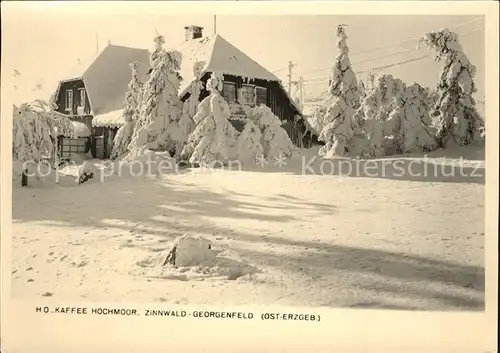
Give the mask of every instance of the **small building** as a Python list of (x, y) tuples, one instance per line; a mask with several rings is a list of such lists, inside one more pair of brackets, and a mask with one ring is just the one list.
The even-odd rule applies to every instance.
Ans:
[[(203, 38), (203, 28), (196, 26), (187, 26), (185, 30), (185, 40), (177, 49), (182, 55), (182, 64), (180, 72), (183, 79), (179, 92), (179, 96), (183, 101), (189, 97), (189, 88), (195, 81), (199, 80), (205, 84), (213, 71), (224, 75), (224, 81), (222, 94), (232, 109), (232, 122), (239, 131), (243, 127), (238, 122), (244, 115), (243, 110), (238, 110), (238, 106), (246, 105), (252, 107), (262, 104), (267, 105), (278, 118), (283, 122), (283, 126), (295, 144), (300, 145), (299, 140), (305, 128), (301, 111), (284, 87), (278, 77), (251, 58), (225, 39), (219, 33)], [(200, 101), (210, 94), (204, 87), (200, 93), (199, 99)], [(194, 70), (195, 65), (198, 65), (198, 70)]]
[[(300, 146), (306, 127), (301, 111), (282, 84), (279, 78), (231, 44), (219, 34), (203, 37), (203, 28), (196, 26), (186, 26), (185, 31), (185, 40), (175, 49), (182, 53), (182, 64), (179, 72), (182, 78), (179, 97), (183, 102), (188, 98), (191, 85), (198, 80), (205, 84), (213, 71), (224, 75), (223, 95), (232, 108), (232, 122), (239, 131), (243, 127), (238, 122), (243, 116), (243, 111), (236, 108), (244, 105), (252, 107), (261, 104), (267, 105), (283, 122), (283, 126), (294, 143)], [(143, 83), (147, 81), (150, 68), (148, 50), (113, 45), (109, 44), (87, 67), (80, 65), (80, 73), (60, 82), (54, 98), (59, 112), (70, 115), (71, 119), (86, 124), (92, 132), (92, 155), (97, 158), (108, 158), (111, 152), (113, 139), (120, 126), (124, 124), (122, 112), (131, 74), (129, 63), (138, 61), (140, 78)], [(199, 102), (210, 94), (203, 86), (199, 98)], [(195, 64), (198, 69), (195, 74)]]
[[(149, 68), (149, 53), (147, 49), (140, 49), (114, 45), (109, 43), (99, 54), (89, 59), (87, 64), (80, 62), (74, 70), (69, 74), (69, 78), (59, 82), (54, 98), (58, 112), (68, 115), (72, 121), (85, 124), (91, 132), (90, 144), (93, 157), (98, 158), (108, 158), (111, 152), (109, 145), (113, 142), (114, 135), (122, 123), (118, 123), (111, 118), (116, 115), (116, 111), (124, 108), (125, 96), (128, 90), (128, 84), (131, 78), (130, 62), (140, 62), (139, 73), (141, 81), (147, 80)], [(65, 146), (81, 145), (81, 143), (65, 137), (61, 142), (61, 150), (69, 149)]]

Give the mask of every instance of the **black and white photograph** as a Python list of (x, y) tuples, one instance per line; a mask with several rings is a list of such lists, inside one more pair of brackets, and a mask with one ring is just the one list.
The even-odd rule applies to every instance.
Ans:
[[(151, 303), (155, 316), (178, 316), (167, 309), (177, 306), (219, 307), (221, 311), (181, 315), (253, 319), (243, 306), (285, 306), (300, 314), (299, 308), (386, 311), (485, 313), (486, 303), (486, 187), (486, 164), (490, 165), (486, 139), (498, 139), (498, 130), (486, 128), (488, 120), (498, 120), (498, 112), (488, 116), (487, 102), (499, 99), (487, 91), (486, 15), (470, 13), (400, 14), (276, 14), (209, 11), (173, 13), (149, 2), (142, 12), (120, 11), (128, 5), (103, 6), (81, 2), (57, 6), (42, 2), (35, 6), (9, 6), (11, 15), (2, 16), (2, 47), (11, 52), (2, 65), (2, 102), (12, 108), (11, 117), (2, 115), (2, 166), (3, 186), (11, 191), (11, 222), (8, 234), (2, 226), (2, 245), (8, 236), (9, 265), (3, 269), (2, 282), (9, 282), (11, 300), (43, 303)], [(100, 314), (130, 316), (136, 313), (124, 306), (121, 310), (101, 308)], [(243, 314), (225, 312), (224, 305), (241, 306)], [(12, 101), (4, 99), (4, 90), (9, 90)]]

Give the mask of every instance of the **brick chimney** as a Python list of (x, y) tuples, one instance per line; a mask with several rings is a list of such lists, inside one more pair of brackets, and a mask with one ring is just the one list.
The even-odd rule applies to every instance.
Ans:
[(203, 34), (203, 28), (199, 26), (192, 25), (184, 27), (185, 31), (185, 40), (188, 41), (194, 39), (202, 38)]

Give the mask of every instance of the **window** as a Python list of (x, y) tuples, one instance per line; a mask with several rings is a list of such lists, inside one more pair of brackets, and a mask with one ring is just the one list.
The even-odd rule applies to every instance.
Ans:
[(238, 99), (240, 104), (245, 105), (254, 106), (255, 104), (255, 86), (246, 84), (243, 84), (243, 85), (239, 91), (239, 95)]
[(85, 97), (86, 99), (85, 93), (86, 93), (84, 88), (80, 88), (79, 91), (79, 99), (78, 106), (81, 107), (85, 107)]
[(223, 96), (225, 100), (229, 103), (235, 103), (236, 101), (236, 87), (234, 83), (226, 82), (224, 82), (223, 85)]
[(66, 90), (66, 110), (68, 110), (72, 111), (73, 107), (73, 91), (71, 90)]
[(264, 87), (262, 87), (256, 86), (256, 105), (258, 106), (261, 104), (267, 105), (267, 89)]
[(75, 139), (69, 138), (61, 138), (60, 142), (60, 156), (62, 159), (69, 158), (75, 154), (81, 154), (86, 153), (88, 149), (87, 146), (87, 138), (79, 138)]

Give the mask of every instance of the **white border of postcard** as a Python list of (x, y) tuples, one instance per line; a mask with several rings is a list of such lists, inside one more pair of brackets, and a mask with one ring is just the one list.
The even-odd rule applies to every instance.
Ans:
[[(497, 275), (498, 155), (498, 64), (498, 1), (464, 1), (414, 1), (284, 2), (279, 1), (235, 2), (103, 2), (19, 2), (2, 2), (2, 16), (15, 16), (27, 6), (39, 7), (41, 17), (46, 7), (58, 6), (61, 12), (67, 7), (80, 7), (87, 10), (119, 6), (120, 12), (138, 12), (161, 8), (167, 14), (183, 13), (196, 14), (221, 14), (372, 15), (395, 14), (420, 15), (485, 15), (486, 83), (486, 128), (488, 132), (486, 158), (486, 311), (482, 313), (403, 312), (383, 310), (316, 309), (293, 307), (218, 307), (196, 306), (202, 309), (231, 310), (259, 313), (265, 311), (276, 311), (321, 314), (321, 322), (293, 321), (232, 320), (198, 319), (175, 319), (138, 317), (79, 315), (42, 315), (35, 313), (35, 306), (44, 306), (48, 301), (23, 301), (10, 299), (11, 195), (11, 150), (12, 112), (10, 75), (2, 75), (1, 164), (1, 241), (2, 280), (1, 307), (1, 345), (5, 353), (86, 352), (213, 352), (333, 352), (361, 351), (386, 352), (493, 352), (496, 346), (497, 300)], [(92, 303), (92, 306), (141, 309), (148, 306), (132, 303)], [(2, 73), (8, 62), (8, 53), (15, 53), (15, 48), (2, 47)], [(90, 307), (90, 303), (59, 302), (58, 305)], [(15, 35), (2, 27), (2, 37)], [(170, 309), (186, 309), (181, 305)]]

